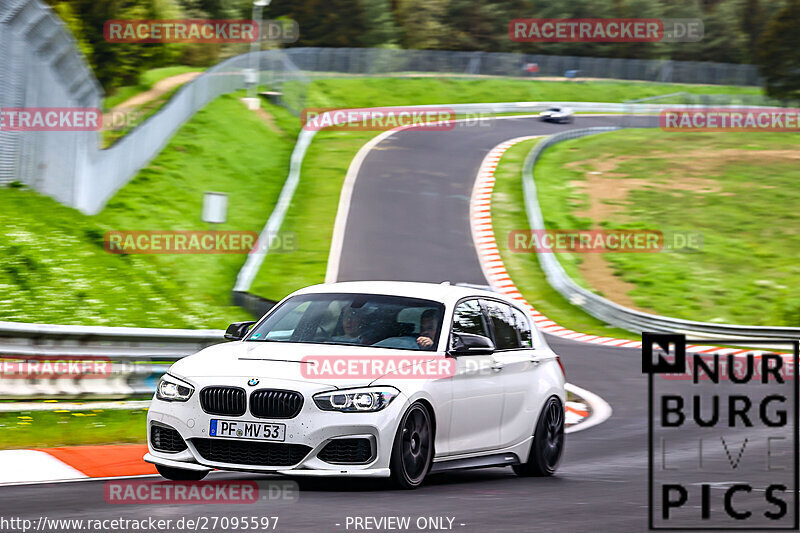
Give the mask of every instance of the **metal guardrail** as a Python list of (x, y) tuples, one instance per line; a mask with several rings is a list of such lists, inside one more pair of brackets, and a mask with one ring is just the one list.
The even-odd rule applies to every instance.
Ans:
[[(233, 290), (235, 294), (248, 292), (270, 248), (270, 236), (277, 234), (290, 205), (300, 179), (300, 173), (304, 157), (317, 131), (303, 129), (299, 135), (291, 156), (289, 173), (281, 191), (278, 201), (259, 237), (259, 242), (265, 244), (257, 251), (249, 254), (244, 265), (240, 270)], [(493, 103), (426, 105), (381, 107), (382, 111), (410, 109), (416, 110), (449, 108), (457, 114), (488, 114), (537, 112), (549, 106), (560, 105), (569, 106), (577, 110), (609, 112), (626, 112), (632, 105), (583, 102), (501, 102)], [(334, 116), (329, 122), (336, 124), (343, 122)], [(659, 109), (665, 106), (638, 106)], [(327, 112), (320, 117), (320, 122), (324, 121), (323, 117), (331, 114)]]
[[(220, 330), (195, 330), (86, 326), (77, 326), (0, 322), (0, 400), (57, 399), (115, 399), (142, 398), (152, 395), (157, 381), (171, 363), (210, 345), (222, 342), (224, 332)], [(31, 363), (41, 366), (57, 360), (102, 362), (102, 373), (96, 374), (79, 372), (50, 377), (46, 372), (15, 372), (10, 362), (24, 361), (28, 370)]]
[[(63, 378), (49, 379), (0, 379), (0, 399), (120, 399), (142, 397), (152, 394), (158, 378), (166, 370), (166, 365), (207, 346), (223, 341), (223, 330), (191, 330), (88, 326), (70, 326), (5, 322), (0, 321), (0, 355), (19, 359), (43, 357), (104, 357), (113, 362), (111, 375), (104, 379)], [(798, 337), (800, 332), (797, 328), (768, 328), (698, 323), (650, 315), (624, 308), (574, 284), (551, 255), (543, 254), (549, 282), (571, 301), (584, 297), (581, 307), (594, 316), (633, 331), (678, 331), (700, 336), (721, 338), (731, 336), (755, 338)], [(621, 113), (653, 113), (665, 108), (694, 107), (688, 106), (640, 104), (618, 104), (583, 102), (504, 102), (484, 104), (459, 104), (450, 106), (457, 114), (486, 113), (534, 112), (553, 105), (570, 107), (578, 111)], [(526, 161), (523, 184), (531, 228), (544, 228), (532, 173), (534, 162), (543, 149), (561, 140), (616, 129), (612, 128), (592, 128), (570, 131), (540, 143)], [(263, 231), (268, 233), (279, 229), (300, 177), (302, 160), (315, 132), (302, 131), (292, 157), (292, 167), (281, 194), (281, 199)], [(239, 275), (235, 290), (244, 292), (248, 289), (268, 250), (250, 255)]]
[[(683, 333), (697, 338), (722, 339), (748, 338), (753, 339), (800, 339), (800, 328), (789, 327), (749, 326), (701, 322), (654, 315), (624, 307), (580, 286), (571, 279), (557, 259), (554, 253), (538, 253), (537, 257), (550, 285), (571, 303), (580, 307), (589, 314), (609, 324), (637, 333), (644, 331), (672, 333)], [(530, 229), (535, 230), (544, 230), (545, 226), (539, 201), (533, 172), (536, 162), (547, 148), (562, 141), (621, 129), (613, 127), (599, 127), (572, 130), (551, 136), (540, 142), (529, 153), (524, 164), (522, 177), (524, 198)]]
[[(703, 106), (681, 104), (647, 104), (591, 102), (507, 102), (464, 104), (447, 104), (381, 107), (381, 111), (412, 109), (416, 110), (445, 108), (453, 110), (457, 115), (474, 114), (529, 113), (539, 112), (548, 107), (568, 107), (579, 112), (618, 113), (622, 115), (656, 113), (666, 109), (685, 109), (703, 107)], [(301, 130), (291, 156), (290, 169), (281, 191), (278, 201), (259, 237), (259, 242), (264, 244), (259, 250), (248, 255), (245, 263), (240, 270), (233, 290), (234, 294), (247, 294), (269, 250), (270, 237), (279, 231), (300, 179), (300, 173), (304, 157), (317, 131)], [(739, 107), (735, 105), (716, 105), (715, 108)], [(341, 122), (334, 117), (329, 121), (334, 124)], [(321, 115), (320, 122), (324, 122), (322, 117), (330, 113), (326, 112)]]

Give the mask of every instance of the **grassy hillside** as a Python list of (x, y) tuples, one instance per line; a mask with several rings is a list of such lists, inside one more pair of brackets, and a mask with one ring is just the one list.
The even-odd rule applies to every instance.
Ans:
[[(103, 212), (90, 218), (25, 188), (0, 189), (0, 221), (6, 229), (0, 237), (0, 252), (6, 258), (0, 268), (0, 319), (71, 324), (102, 324), (177, 327), (220, 327), (247, 314), (229, 305), (230, 291), (245, 255), (111, 255), (101, 248), (104, 233), (113, 230), (207, 229), (199, 219), (204, 190), (229, 193), (229, 221), (218, 229), (259, 231), (268, 217), (287, 174), (289, 156), (300, 127), (299, 120), (281, 108), (264, 104), (265, 115), (252, 114), (237, 99), (240, 95), (223, 97), (211, 103), (178, 132), (162, 153), (111, 200)], [(509, 79), (439, 79), (428, 77), (325, 79), (315, 81), (309, 86), (305, 105), (342, 107), (520, 100), (594, 100), (617, 101), (679, 91), (714, 93), (741, 91), (754, 95), (758, 89), (623, 82), (576, 82)], [(269, 254), (252, 291), (275, 300), (296, 288), (323, 280), (341, 185), (351, 160), (361, 146), (378, 132), (323, 132), (314, 139), (304, 164), (301, 182), (282, 229), (297, 232), (299, 249), (292, 253)], [(179, 68), (148, 72), (139, 90), (144, 90), (160, 79), (186, 70)]]
[[(14, 188), (0, 189), (0, 222), (5, 230), (0, 236), (0, 288), (0, 319), (18, 321), (160, 327), (222, 327), (235, 319), (246, 319), (247, 313), (229, 304), (230, 290), (246, 255), (114, 255), (103, 250), (103, 236), (107, 231), (150, 230), (208, 230), (200, 218), (203, 193), (210, 190), (229, 194), (228, 222), (216, 229), (225, 230), (259, 231), (273, 207), (284, 178), (296, 131), (274, 131), (233, 96), (225, 96), (211, 103), (177, 132), (164, 151), (123, 188), (97, 216), (89, 217), (28, 189)], [(270, 109), (278, 116), (286, 113), (280, 109)]]
[(616, 132), (561, 143), (547, 151), (535, 171), (545, 220), (549, 228), (644, 228), (662, 231), (668, 236), (677, 233), (701, 235), (701, 249), (654, 253), (559, 254), (560, 261), (575, 279), (618, 302), (669, 316), (695, 320), (745, 324), (798, 326), (800, 319), (800, 273), (796, 250), (800, 249), (800, 187), (800, 172), (797, 135), (789, 133), (680, 133), (653, 130)]
[(629, 81), (546, 81), (531, 79), (480, 78), (474, 79), (421, 77), (320, 79), (310, 83), (306, 105), (311, 106), (345, 105), (350, 107), (365, 106), (410, 105), (515, 101), (580, 101), (623, 102), (627, 100), (684, 92), (695, 94), (736, 94), (757, 95), (762, 93), (761, 88), (747, 87), (672, 84)]

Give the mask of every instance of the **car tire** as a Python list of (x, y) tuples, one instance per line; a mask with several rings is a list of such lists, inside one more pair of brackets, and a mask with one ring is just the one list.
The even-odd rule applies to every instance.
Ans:
[(208, 471), (201, 471), (177, 468), (160, 465), (156, 465), (157, 470), (161, 476), (167, 479), (175, 481), (198, 481), (203, 479), (208, 473)]
[(550, 476), (555, 473), (563, 453), (564, 443), (564, 426), (565, 414), (563, 405), (557, 397), (552, 397), (547, 400), (538, 419), (530, 452), (526, 462), (512, 467), (518, 475), (525, 477), (536, 476)]
[(426, 407), (422, 403), (418, 402), (411, 405), (401, 419), (394, 440), (390, 463), (390, 470), (393, 483), (396, 487), (404, 489), (414, 489), (422, 485), (431, 467), (434, 453), (434, 439), (431, 415)]

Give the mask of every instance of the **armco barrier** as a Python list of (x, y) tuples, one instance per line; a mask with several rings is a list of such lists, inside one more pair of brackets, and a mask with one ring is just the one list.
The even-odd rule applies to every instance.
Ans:
[[(313, 130), (301, 130), (291, 156), (289, 173), (282, 189), (277, 203), (259, 237), (259, 242), (265, 243), (257, 252), (251, 253), (238, 274), (233, 293), (247, 293), (252, 285), (260, 267), (269, 251), (269, 236), (278, 233), (300, 179), (300, 171), (304, 157), (317, 131)], [(496, 103), (454, 104), (382, 107), (382, 111), (409, 109), (440, 109), (445, 106), (458, 114), (475, 113), (517, 113), (536, 112), (550, 106), (568, 106), (580, 111), (614, 112), (623, 113), (629, 112), (632, 108), (641, 109), (645, 112), (661, 109), (666, 106), (652, 105), (633, 105), (617, 103), (579, 102), (502, 102)], [(338, 123), (335, 119), (332, 123)]]
[[(752, 339), (800, 338), (800, 328), (788, 327), (748, 326), (699, 322), (660, 316), (642, 312), (624, 307), (580, 286), (571, 279), (560, 264), (555, 253), (538, 253), (538, 258), (549, 284), (565, 298), (591, 315), (609, 324), (637, 333), (644, 331), (684, 333), (696, 338), (721, 339), (747, 338)], [(580, 137), (613, 131), (619, 128), (589, 128), (572, 130), (551, 136), (536, 145), (527, 156), (523, 169), (523, 186), (524, 198), (530, 229), (535, 230), (544, 230), (545, 226), (538, 198), (534, 175), (534, 167), (541, 154), (549, 147), (559, 142)]]
[[(693, 105), (612, 103), (596, 102), (499, 102), (497, 103), (451, 104), (381, 107), (381, 111), (411, 109), (417, 110), (449, 108), (459, 115), (468, 114), (535, 113), (549, 107), (568, 107), (579, 112), (617, 113), (622, 115), (621, 120), (628, 114), (648, 114), (657, 113), (664, 109), (691, 109), (704, 107)], [(259, 237), (259, 242), (265, 243), (259, 250), (248, 255), (245, 263), (238, 273), (233, 294), (248, 292), (269, 250), (270, 237), (279, 231), (300, 179), (300, 171), (304, 157), (317, 131), (301, 130), (291, 156), (289, 173), (283, 186), (277, 203)], [(715, 105), (714, 108), (737, 107), (737, 106)], [(653, 116), (654, 124), (658, 123), (658, 117)], [(338, 123), (335, 118), (331, 123)]]
[[(169, 363), (209, 345), (223, 341), (223, 330), (190, 330), (111, 327), (70, 326), (0, 322), (0, 356), (104, 356), (115, 362), (109, 379), (32, 379), (0, 380), (0, 399), (117, 399), (141, 397), (151, 394), (158, 378)], [(557, 262), (545, 268), (552, 285), (573, 302), (585, 298), (580, 305), (594, 316), (633, 331), (679, 331), (698, 336), (721, 338), (743, 337), (783, 338), (800, 336), (800, 329), (756, 327), (699, 323), (646, 314), (624, 308), (574, 284)], [(655, 113), (665, 108), (688, 107), (692, 106), (574, 102), (509, 102), (489, 104), (461, 104), (449, 106), (457, 113), (525, 113), (556, 105), (571, 107), (578, 111), (621, 113)], [(298, 182), (303, 158), (315, 132), (302, 131), (292, 156), (290, 173), (281, 193), (280, 199), (264, 230), (268, 234), (279, 229)], [(533, 164), (543, 148), (563, 139), (599, 132), (596, 128), (569, 132), (563, 136), (547, 139), (526, 161), (524, 180), (526, 206), (532, 228), (543, 228), (532, 175)], [(235, 291), (247, 292), (268, 249), (249, 255), (237, 279)]]
[(0, 359), (39, 361), (43, 358), (74, 360), (82, 357), (97, 358), (111, 363), (108, 375), (101, 376), (37, 377), (33, 375), (27, 377), (0, 375), (0, 399), (113, 399), (142, 398), (152, 395), (157, 381), (171, 363), (204, 347), (224, 341), (222, 330), (190, 330), (89, 326), (70, 326), (5, 322), (0, 322)]

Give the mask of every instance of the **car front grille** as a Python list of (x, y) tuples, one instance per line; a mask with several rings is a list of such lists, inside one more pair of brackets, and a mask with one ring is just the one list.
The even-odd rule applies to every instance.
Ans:
[(303, 396), (295, 391), (261, 389), (253, 392), (250, 396), (250, 412), (253, 416), (261, 418), (280, 419), (288, 419), (297, 416), (302, 408), (303, 402)]
[(246, 394), (244, 389), (237, 387), (212, 386), (203, 388), (200, 393), (200, 401), (202, 409), (207, 413), (214, 415), (235, 416), (240, 416), (244, 414), (246, 410)]
[(155, 424), (151, 424), (150, 441), (154, 449), (161, 452), (174, 453), (180, 452), (187, 449), (187, 445), (176, 429), (170, 427)]
[(372, 447), (369, 439), (365, 438), (346, 438), (342, 439), (335, 439), (328, 443), (317, 456), (320, 460), (334, 464), (363, 464), (369, 462), (372, 458)]
[(265, 443), (217, 439), (199, 438), (192, 439), (192, 443), (204, 460), (222, 463), (262, 466), (291, 466), (300, 462), (312, 449), (308, 446), (298, 444), (276, 443)]

